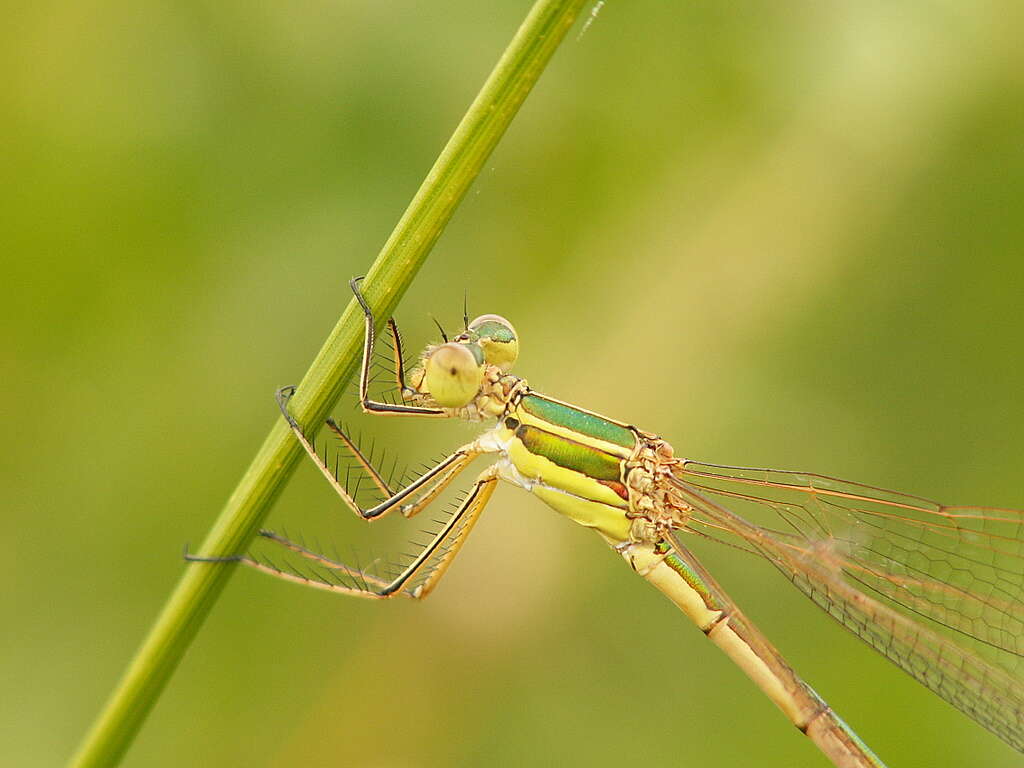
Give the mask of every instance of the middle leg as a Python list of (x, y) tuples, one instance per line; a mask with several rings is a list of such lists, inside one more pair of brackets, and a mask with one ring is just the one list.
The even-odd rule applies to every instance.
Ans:
[(406, 516), (411, 517), (432, 501), (460, 473), (478, 456), (489, 451), (482, 448), (479, 439), (461, 447), (398, 491), (392, 492), (378, 472), (336, 423), (328, 420), (328, 425), (341, 440), (386, 496), (384, 500), (370, 507), (362, 507), (348, 490), (328, 463), (326, 456), (322, 457), (318, 454), (312, 442), (288, 410), (287, 405), (294, 391), (294, 387), (285, 387), (278, 391), (277, 399), (281, 412), (300, 443), (345, 504), (363, 519), (372, 520), (382, 516), (395, 509), (399, 509)]

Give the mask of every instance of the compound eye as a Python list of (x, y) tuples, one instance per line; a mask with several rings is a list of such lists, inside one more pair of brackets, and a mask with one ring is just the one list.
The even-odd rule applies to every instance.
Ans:
[(510, 322), (501, 316), (490, 314), (475, 318), (469, 325), (468, 331), (475, 336), (477, 342), (483, 351), (485, 359), (489, 364), (496, 366), (503, 372), (508, 372), (516, 361), (518, 354), (518, 338), (514, 328)]
[(426, 389), (434, 400), (443, 407), (458, 408), (469, 404), (478, 393), (483, 379), (484, 367), (466, 344), (446, 343), (433, 349), (426, 359), (424, 381)]

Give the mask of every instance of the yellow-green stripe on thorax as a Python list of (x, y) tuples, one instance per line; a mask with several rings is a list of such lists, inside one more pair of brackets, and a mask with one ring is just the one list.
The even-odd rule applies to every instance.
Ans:
[(635, 428), (527, 390), (510, 403), (499, 426), (499, 435), (509, 462), (515, 470), (514, 481), (525, 487), (559, 512), (618, 541), (629, 539), (630, 521), (624, 513), (630, 508), (626, 482), (626, 463), (635, 453), (639, 439)]

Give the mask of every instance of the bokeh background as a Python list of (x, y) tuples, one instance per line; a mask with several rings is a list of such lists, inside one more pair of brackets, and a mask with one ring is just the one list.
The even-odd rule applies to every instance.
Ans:
[[(429, 314), (455, 326), (466, 291), (472, 312), (499, 311), (516, 323), (524, 344), (518, 371), (539, 389), (664, 434), (683, 455), (720, 462), (805, 468), (956, 502), (1024, 507), (1024, 313), (1024, 51), (1016, 0), (678, 3), (609, 0), (584, 34), (572, 33), (448, 229), (398, 313), (413, 348), (433, 337)], [(297, 381), (348, 299), (346, 279), (365, 270), (529, 5), (526, 1), (189, 3), (61, 0), (12, 8), (0, 33), (4, 300), (0, 304), (4, 399), (0, 560), (0, 765), (58, 766), (70, 755), (182, 572), (181, 545), (201, 539), (274, 419), (273, 389)], [(426, 603), (368, 603), (300, 589), (247, 571), (236, 574), (126, 758), (126, 766), (365, 766), (596, 765), (825, 766), (824, 760), (714, 647), (598, 541), (518, 490), (503, 487), (439, 590)], [(1021, 757), (833, 624), (767, 566), (725, 550), (709, 565), (799, 670), (892, 766), (1019, 766)], [(372, 553), (403, 533), (353, 522), (311, 469), (302, 468), (274, 511), (270, 522)], [(402, 456), (429, 457), (471, 434), (468, 426), (386, 425)], [(336, 412), (355, 421), (350, 397)]]

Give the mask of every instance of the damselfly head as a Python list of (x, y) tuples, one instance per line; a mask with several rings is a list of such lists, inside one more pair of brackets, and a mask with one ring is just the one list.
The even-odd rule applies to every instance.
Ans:
[(424, 369), (423, 388), (440, 406), (448, 408), (460, 408), (469, 404), (479, 392), (483, 378), (485, 365), (485, 355), (479, 344), (463, 341), (446, 343), (430, 348), (424, 356)]
[(509, 321), (499, 315), (490, 314), (477, 317), (469, 323), (466, 331), (456, 337), (456, 341), (468, 341), (477, 343), (483, 351), (486, 362), (497, 367), (503, 372), (508, 372), (516, 361), (518, 354), (518, 338), (514, 328)]

